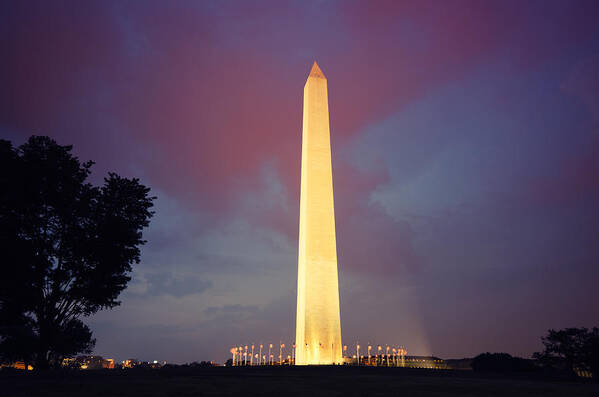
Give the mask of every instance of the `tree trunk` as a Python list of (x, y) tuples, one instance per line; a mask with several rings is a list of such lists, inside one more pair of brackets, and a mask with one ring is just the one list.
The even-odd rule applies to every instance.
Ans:
[(45, 349), (41, 348), (43, 349), (38, 350), (38, 352), (35, 359), (35, 365), (34, 369), (37, 371), (40, 371), (49, 369), (48, 350), (49, 349)]

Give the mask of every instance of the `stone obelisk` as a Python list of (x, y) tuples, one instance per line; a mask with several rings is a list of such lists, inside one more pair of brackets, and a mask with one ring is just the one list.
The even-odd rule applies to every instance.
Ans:
[(301, 175), (300, 218), (298, 265), (298, 284), (296, 334), (296, 365), (342, 363), (342, 357), (337, 260), (334, 209), (328, 103), (327, 80), (315, 61), (304, 87)]

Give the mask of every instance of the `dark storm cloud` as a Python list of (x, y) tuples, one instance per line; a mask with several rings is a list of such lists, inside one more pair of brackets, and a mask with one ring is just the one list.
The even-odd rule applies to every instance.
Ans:
[(217, 315), (234, 315), (236, 316), (241, 314), (246, 315), (254, 315), (258, 311), (258, 307), (253, 305), (249, 306), (240, 305), (239, 303), (235, 305), (225, 305), (221, 307), (216, 307), (212, 306), (208, 307), (204, 310), (205, 313), (212, 316)]
[(212, 283), (209, 281), (203, 281), (194, 276), (188, 276), (190, 275), (176, 277), (168, 273), (146, 273), (145, 276), (148, 282), (147, 293), (150, 295), (155, 295), (168, 294), (179, 298), (191, 294), (198, 294), (202, 293), (211, 287)]

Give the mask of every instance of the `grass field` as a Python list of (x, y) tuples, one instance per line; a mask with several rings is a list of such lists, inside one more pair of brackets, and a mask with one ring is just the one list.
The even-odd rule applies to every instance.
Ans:
[(211, 367), (205, 368), (178, 368), (155, 370), (107, 370), (99, 371), (51, 372), (38, 374), (13, 371), (0, 373), (0, 396), (79, 396), (83, 397), (110, 396), (305, 396), (313, 397), (326, 396), (507, 396), (513, 397), (522, 396), (599, 396), (599, 384), (579, 381), (560, 381), (520, 376), (505, 377), (489, 374), (478, 374), (471, 371), (447, 371), (399, 368), (338, 367), (242, 367), (237, 368)]

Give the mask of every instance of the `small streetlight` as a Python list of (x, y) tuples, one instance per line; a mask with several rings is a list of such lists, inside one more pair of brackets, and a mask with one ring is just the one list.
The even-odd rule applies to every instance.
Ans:
[(295, 355), (296, 345), (297, 344), (293, 343), (292, 348), (292, 357), (294, 365), (295, 365)]
[(360, 346), (357, 342), (356, 347), (356, 356), (358, 360), (358, 367), (360, 364), (360, 357), (359, 352)]
[(254, 344), (252, 344), (251, 347), (250, 365), (251, 366), (253, 365), (254, 349)]
[(402, 345), (401, 350), (401, 366), (404, 367), (405, 367), (405, 357), (407, 353), (407, 351)]
[(281, 341), (280, 343), (280, 347), (279, 360), (281, 366), (282, 364), (282, 350), (285, 346)]
[(261, 359), (262, 357), (262, 350), (263, 346), (261, 343), (259, 347), (260, 349), (260, 365), (264, 364), (263, 363)]
[(372, 346), (370, 345), (368, 345), (368, 362), (370, 366), (371, 364), (371, 353), (370, 353)]
[(386, 354), (387, 366), (389, 366), (389, 347), (387, 344), (386, 349)]

